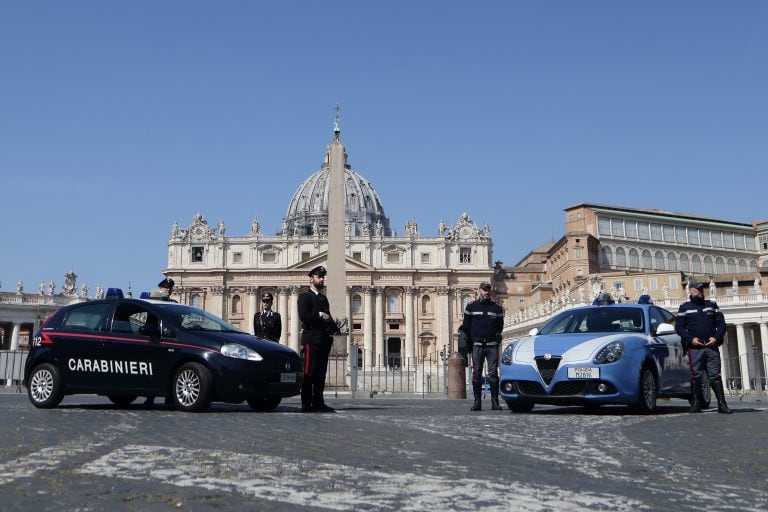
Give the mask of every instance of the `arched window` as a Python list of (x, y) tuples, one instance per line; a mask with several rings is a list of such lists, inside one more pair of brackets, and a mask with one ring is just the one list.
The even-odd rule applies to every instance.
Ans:
[(698, 254), (694, 254), (691, 260), (692, 264), (692, 271), (696, 273), (700, 273), (702, 272), (701, 259)]
[(387, 313), (401, 313), (400, 300), (400, 292), (387, 292)]
[(655, 256), (655, 269), (660, 270), (665, 270), (665, 259), (663, 253), (660, 251), (656, 251)]
[(746, 260), (742, 259), (740, 259), (739, 262), (739, 272), (742, 273), (746, 273), (747, 271), (747, 265)]
[(421, 302), (421, 306), (422, 313), (423, 315), (427, 315), (431, 314), (431, 298), (427, 295), (426, 295), (422, 297)]
[(704, 259), (704, 272), (708, 274), (713, 274), (714, 270), (713, 261), (711, 257), (707, 255)]
[(618, 247), (616, 250), (616, 259), (615, 257), (617, 267), (626, 267), (626, 253), (623, 247)]
[(468, 304), (474, 300), (474, 299), (473, 295), (466, 293), (462, 295), (461, 301), (462, 309), (462, 313), (466, 308), (467, 304)]
[(689, 263), (689, 259), (687, 254), (683, 252), (680, 256), (680, 271), (682, 271), (686, 272), (690, 270)]
[(721, 257), (717, 257), (715, 262), (716, 266), (716, 272), (717, 274), (721, 274), (725, 273), (725, 260)]
[(360, 295), (355, 293), (352, 297), (351, 302), (351, 306), (353, 314), (354, 313), (360, 313), (362, 310), (362, 299)]
[(675, 271), (678, 269), (677, 264), (677, 259), (675, 253), (671, 252), (669, 252), (667, 256), (667, 269), (670, 270)]
[(601, 266), (609, 269), (612, 265), (613, 256), (611, 248), (607, 246), (603, 246), (601, 250)]
[(630, 249), (629, 254), (629, 266), (632, 268), (640, 268), (639, 257), (637, 250), (633, 248), (634, 249)]
[(653, 267), (651, 254), (649, 250), (643, 250), (642, 255), (642, 268), (647, 269), (652, 269)]
[(734, 259), (732, 258), (728, 258), (727, 263), (728, 274), (729, 273), (736, 273), (736, 264)]
[(195, 308), (202, 309), (202, 300), (201, 296), (197, 293), (193, 293), (191, 297), (190, 305)]
[(241, 313), (241, 299), (239, 295), (235, 295), (232, 297), (231, 304), (231, 314), (235, 315)]

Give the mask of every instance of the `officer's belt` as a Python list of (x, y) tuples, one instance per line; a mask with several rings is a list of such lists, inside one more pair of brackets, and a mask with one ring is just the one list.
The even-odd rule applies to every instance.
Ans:
[(490, 340), (486, 338), (476, 338), (474, 339), (473, 340), (473, 345), (476, 346), (497, 346), (499, 342), (495, 340)]

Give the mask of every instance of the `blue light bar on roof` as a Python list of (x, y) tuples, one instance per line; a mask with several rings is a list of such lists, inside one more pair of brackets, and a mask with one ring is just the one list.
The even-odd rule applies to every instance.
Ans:
[(105, 295), (105, 298), (112, 299), (120, 299), (124, 298), (123, 291), (119, 288), (108, 288)]
[(638, 304), (653, 304), (653, 302), (649, 294), (643, 294), (645, 295), (641, 295), (638, 299)]
[(149, 299), (150, 297), (150, 292), (144, 291), (142, 291), (139, 298), (142, 299)]

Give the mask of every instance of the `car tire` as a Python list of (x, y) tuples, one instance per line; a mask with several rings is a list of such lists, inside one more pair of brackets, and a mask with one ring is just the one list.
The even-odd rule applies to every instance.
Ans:
[(174, 376), (172, 384), (173, 402), (178, 409), (185, 412), (200, 412), (208, 409), (212, 401), (212, 383), (213, 379), (210, 370), (203, 365), (198, 363), (186, 363), (177, 370)]
[(38, 408), (53, 408), (59, 405), (64, 396), (61, 375), (57, 367), (49, 363), (43, 363), (35, 368), (30, 374), (28, 382), (28, 396), (33, 405)]
[(640, 373), (638, 393), (639, 392), (638, 400), (630, 406), (635, 412), (646, 414), (651, 412), (656, 408), (657, 398), (657, 383), (655, 375), (648, 365), (643, 367)]
[(121, 407), (125, 407), (131, 404), (137, 399), (137, 395), (108, 395), (107, 398), (114, 404)]
[(260, 396), (258, 397), (248, 398), (247, 401), (250, 406), (254, 411), (261, 412), (270, 412), (277, 408), (281, 402), (282, 398), (278, 396)]
[(506, 400), (507, 407), (513, 412), (520, 413), (528, 413), (532, 411), (535, 405), (533, 402), (526, 400)]

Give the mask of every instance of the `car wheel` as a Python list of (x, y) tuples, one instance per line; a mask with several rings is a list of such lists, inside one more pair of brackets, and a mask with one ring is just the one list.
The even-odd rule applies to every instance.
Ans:
[(639, 389), (639, 396), (637, 401), (631, 407), (638, 412), (643, 413), (647, 413), (651, 412), (656, 408), (657, 392), (657, 387), (656, 378), (653, 372), (648, 366), (644, 366), (640, 374)]
[(532, 411), (534, 407), (534, 403), (527, 400), (506, 400), (507, 407), (513, 412), (520, 413), (527, 413)]
[(254, 411), (261, 412), (269, 412), (274, 410), (281, 402), (282, 398), (274, 396), (260, 396), (258, 397), (248, 398), (247, 401), (250, 406)]
[(114, 404), (119, 406), (124, 407), (129, 405), (137, 399), (137, 395), (110, 395), (106, 397)]
[(57, 367), (49, 363), (43, 363), (35, 368), (30, 375), (28, 385), (28, 396), (33, 405), (38, 408), (53, 408), (60, 404), (63, 397), (63, 387), (60, 373)]
[(198, 363), (186, 363), (179, 368), (175, 374), (173, 381), (173, 400), (177, 408), (186, 412), (197, 412), (206, 410), (210, 406), (212, 399), (212, 376), (210, 371), (204, 366)]

